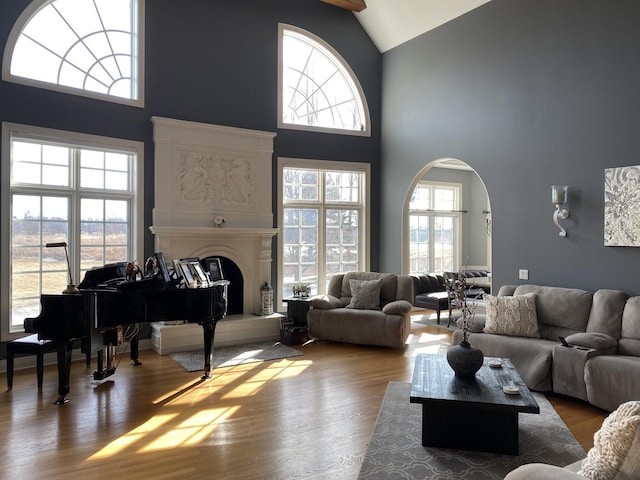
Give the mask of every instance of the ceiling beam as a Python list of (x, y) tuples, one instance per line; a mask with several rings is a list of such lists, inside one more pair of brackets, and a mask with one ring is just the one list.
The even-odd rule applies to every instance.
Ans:
[(326, 3), (330, 4), (356, 12), (360, 12), (366, 8), (365, 0), (320, 0)]

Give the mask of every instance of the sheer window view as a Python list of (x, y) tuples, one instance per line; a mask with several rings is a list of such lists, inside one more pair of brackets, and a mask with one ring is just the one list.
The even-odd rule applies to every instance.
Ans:
[(17, 39), (11, 56), (10, 75), (48, 84), (127, 99), (139, 99), (138, 61), (141, 57), (138, 44), (138, 25), (137, 0), (55, 0), (45, 2), (27, 21)]
[(411, 198), (409, 209), (409, 227), (410, 273), (440, 273), (446, 271), (454, 271), (458, 268), (457, 235), (459, 230), (460, 218), (461, 213), (457, 211), (460, 200), (460, 186), (442, 185), (420, 182), (416, 187)]
[(291, 297), (293, 285), (300, 282), (307, 283), (311, 288), (311, 294), (324, 292), (331, 276), (336, 273), (362, 269), (361, 239), (364, 226), (363, 218), (364, 204), (364, 172), (314, 170), (293, 168), (284, 168), (282, 172), (283, 209), (282, 214), (283, 250), (282, 254), (283, 290), (283, 298)]
[(11, 331), (22, 330), (24, 318), (39, 315), (41, 293), (60, 293), (68, 283), (69, 274), (64, 247), (46, 247), (48, 243), (67, 242), (69, 259), (75, 283), (79, 283), (85, 271), (93, 267), (128, 259), (132, 253), (130, 221), (134, 198), (132, 173), (136, 155), (129, 153), (47, 141), (27, 136), (11, 136), (11, 241), (10, 295)]
[(284, 126), (291, 125), (302, 127), (349, 131), (366, 133), (368, 129), (368, 116), (364, 99), (356, 79), (338, 54), (307, 32), (291, 28), (283, 28), (281, 32), (282, 50), (281, 121)]

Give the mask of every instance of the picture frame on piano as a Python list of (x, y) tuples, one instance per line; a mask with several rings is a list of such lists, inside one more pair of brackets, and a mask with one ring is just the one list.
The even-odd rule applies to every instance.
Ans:
[(165, 257), (163, 252), (155, 252), (154, 255), (156, 259), (157, 265), (162, 279), (165, 283), (167, 285), (171, 284), (171, 275), (169, 271)]
[(205, 288), (209, 287), (209, 280), (202, 267), (199, 261), (194, 261), (196, 262), (191, 262), (192, 269), (194, 274), (194, 278), (196, 278), (198, 284), (201, 288)]
[(211, 283), (224, 279), (220, 258), (210, 258), (206, 260), (208, 264), (209, 278)]
[(178, 261), (176, 264), (178, 272), (179, 272), (187, 288), (197, 288), (198, 286), (197, 281), (194, 277), (192, 269), (191, 262), (185, 261)]

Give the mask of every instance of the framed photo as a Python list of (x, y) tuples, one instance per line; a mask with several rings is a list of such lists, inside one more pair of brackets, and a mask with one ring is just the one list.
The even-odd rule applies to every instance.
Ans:
[(223, 273), (222, 271), (221, 262), (219, 258), (213, 258), (208, 260), (208, 264), (210, 281), (213, 282), (224, 279)]
[(209, 281), (199, 261), (191, 261), (190, 266), (193, 276), (197, 283), (199, 287), (205, 288), (209, 286)]
[(177, 261), (177, 267), (179, 272), (184, 281), (186, 288), (197, 288), (197, 282), (193, 275), (192, 270), (191, 263), (187, 261)]
[(166, 285), (171, 283), (171, 277), (166, 261), (164, 254), (161, 252), (155, 252), (154, 255), (156, 259), (158, 268), (161, 276)]

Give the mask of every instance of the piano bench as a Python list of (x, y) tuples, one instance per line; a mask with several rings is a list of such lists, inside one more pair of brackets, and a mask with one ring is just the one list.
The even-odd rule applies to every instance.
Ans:
[(38, 390), (42, 390), (43, 378), (44, 354), (57, 351), (55, 343), (49, 340), (39, 340), (37, 334), (33, 334), (7, 343), (6, 347), (7, 351), (7, 387), (11, 391), (13, 382), (14, 358), (16, 356), (37, 355), (37, 376)]

